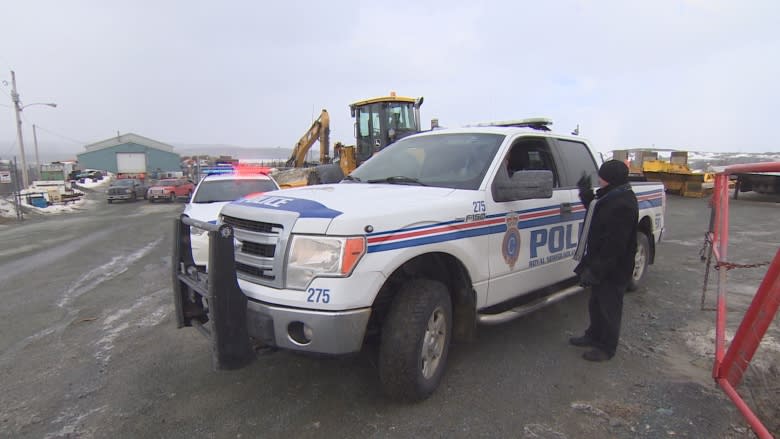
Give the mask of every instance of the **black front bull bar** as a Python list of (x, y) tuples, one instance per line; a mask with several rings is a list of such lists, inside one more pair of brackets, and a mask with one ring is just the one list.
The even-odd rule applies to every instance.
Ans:
[[(215, 370), (225, 370), (238, 369), (251, 363), (256, 357), (250, 338), (247, 325), (247, 298), (240, 289), (237, 282), (234, 255), (234, 240), (232, 227), (228, 225), (217, 225), (193, 219), (183, 214), (179, 219), (175, 219), (172, 271), (174, 301), (178, 328), (187, 327), (194, 327), (204, 334), (210, 341), (212, 352), (212, 365)], [(190, 237), (190, 227), (196, 227), (207, 231), (209, 238), (209, 260), (208, 273), (200, 272), (193, 261)]]

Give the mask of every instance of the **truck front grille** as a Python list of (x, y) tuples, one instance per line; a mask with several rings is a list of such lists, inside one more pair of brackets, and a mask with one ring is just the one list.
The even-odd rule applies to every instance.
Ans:
[(275, 245), (265, 244), (260, 244), (248, 241), (244, 241), (242, 244), (242, 252), (250, 254), (261, 257), (266, 257), (273, 258), (275, 253)]
[[(240, 244), (235, 253), (236, 268), (238, 277), (246, 281), (262, 285), (278, 288), (283, 287), (283, 260), (289, 232), (295, 219), (291, 216), (290, 224), (281, 224), (275, 221), (266, 222), (226, 215), (222, 215), (223, 224), (230, 225), (234, 231), (234, 238)], [(284, 220), (287, 218), (278, 218)]]
[(227, 216), (223, 216), (223, 223), (230, 225), (233, 227), (250, 231), (264, 233), (273, 233), (274, 228), (280, 229), (284, 228), (279, 224), (270, 223), (264, 222), (260, 222), (243, 219)]
[(238, 273), (242, 273), (250, 276), (254, 278), (267, 280), (271, 281), (275, 280), (275, 276), (270, 275), (266, 274), (263, 270), (257, 267), (237, 262), (236, 265), (236, 269)]

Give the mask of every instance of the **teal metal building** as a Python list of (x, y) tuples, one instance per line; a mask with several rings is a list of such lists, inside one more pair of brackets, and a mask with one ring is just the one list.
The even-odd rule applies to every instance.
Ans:
[(127, 133), (85, 146), (85, 152), (76, 155), (81, 170), (94, 169), (113, 173), (144, 174), (154, 174), (158, 172), (181, 172), (181, 156), (174, 152), (173, 146), (132, 133)]

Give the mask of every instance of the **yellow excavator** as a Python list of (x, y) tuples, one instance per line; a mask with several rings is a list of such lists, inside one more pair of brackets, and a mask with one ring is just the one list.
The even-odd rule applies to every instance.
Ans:
[[(362, 163), (388, 145), (404, 137), (421, 131), (420, 114), (419, 109), (423, 102), (423, 97), (415, 98), (398, 96), (392, 91), (390, 95), (357, 101), (349, 105), (351, 114), (354, 119), (355, 145), (345, 145), (338, 141), (334, 146), (334, 159), (331, 161), (329, 140), (330, 122), (328, 112), (324, 109), (308, 130), (296, 144), (287, 165), (290, 169), (278, 171), (272, 175), (280, 186), (284, 188), (335, 182), (339, 181)], [(316, 141), (320, 141), (320, 157), (318, 166), (310, 166), (304, 161), (309, 150)]]
[(323, 109), (319, 117), (313, 122), (311, 126), (295, 145), (291, 156), (286, 163), (287, 167), (292, 167), (299, 168), (304, 167), (306, 155), (313, 144), (318, 141), (320, 142), (320, 153), (319, 164), (330, 164), (329, 149), (330, 120), (327, 110)]

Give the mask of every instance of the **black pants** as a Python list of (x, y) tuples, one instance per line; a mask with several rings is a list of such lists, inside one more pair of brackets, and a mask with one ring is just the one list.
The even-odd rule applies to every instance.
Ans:
[(592, 285), (589, 303), (590, 326), (586, 331), (586, 335), (595, 342), (596, 347), (600, 348), (611, 357), (615, 354), (618, 343), (621, 324), (623, 297), (628, 285), (624, 283), (616, 283), (612, 281), (602, 281), (599, 285)]

